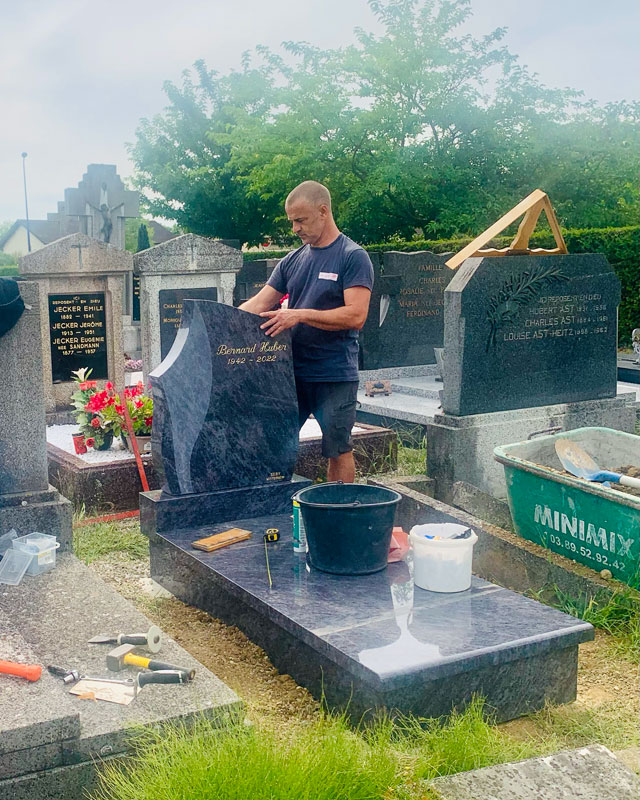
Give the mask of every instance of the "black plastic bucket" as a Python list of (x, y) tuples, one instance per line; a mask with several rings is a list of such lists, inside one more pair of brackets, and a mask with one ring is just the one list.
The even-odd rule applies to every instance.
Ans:
[(337, 482), (314, 485), (301, 490), (293, 498), (299, 502), (305, 527), (309, 551), (308, 558), (311, 566), (325, 572), (346, 575), (362, 575), (376, 572), (386, 568), (396, 507), (401, 498), (399, 493), (390, 489), (362, 484), (354, 484)]

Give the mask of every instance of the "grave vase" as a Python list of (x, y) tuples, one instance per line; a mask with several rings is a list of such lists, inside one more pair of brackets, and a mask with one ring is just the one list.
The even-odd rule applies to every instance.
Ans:
[(94, 443), (94, 449), (100, 451), (105, 451), (111, 448), (113, 441), (113, 432), (108, 432), (104, 434), (102, 443), (100, 444)]
[[(151, 453), (151, 435), (136, 435), (136, 440), (138, 447), (139, 454)], [(122, 441), (129, 452), (133, 452), (133, 449), (130, 437), (123, 431), (121, 435)]]

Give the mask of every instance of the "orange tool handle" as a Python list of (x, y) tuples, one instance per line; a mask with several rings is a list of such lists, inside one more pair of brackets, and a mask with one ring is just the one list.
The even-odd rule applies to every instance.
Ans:
[(41, 677), (42, 671), (42, 667), (39, 665), (32, 665), (0, 660), (0, 673), (8, 674), (18, 676), (26, 679), (30, 681), (37, 681)]

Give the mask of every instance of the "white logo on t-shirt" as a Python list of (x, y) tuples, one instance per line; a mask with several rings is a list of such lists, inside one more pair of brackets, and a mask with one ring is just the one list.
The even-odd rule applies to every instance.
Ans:
[(323, 272), (319, 272), (318, 278), (320, 279), (324, 279), (328, 280), (337, 281), (338, 277), (338, 273)]

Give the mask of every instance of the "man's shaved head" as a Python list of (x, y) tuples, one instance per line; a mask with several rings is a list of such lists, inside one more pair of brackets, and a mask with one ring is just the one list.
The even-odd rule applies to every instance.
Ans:
[(331, 212), (331, 197), (329, 191), (325, 186), (318, 182), (309, 180), (301, 183), (292, 190), (285, 201), (285, 207), (289, 207), (298, 202), (302, 201), (307, 203), (316, 208), (322, 205), (326, 205)]

